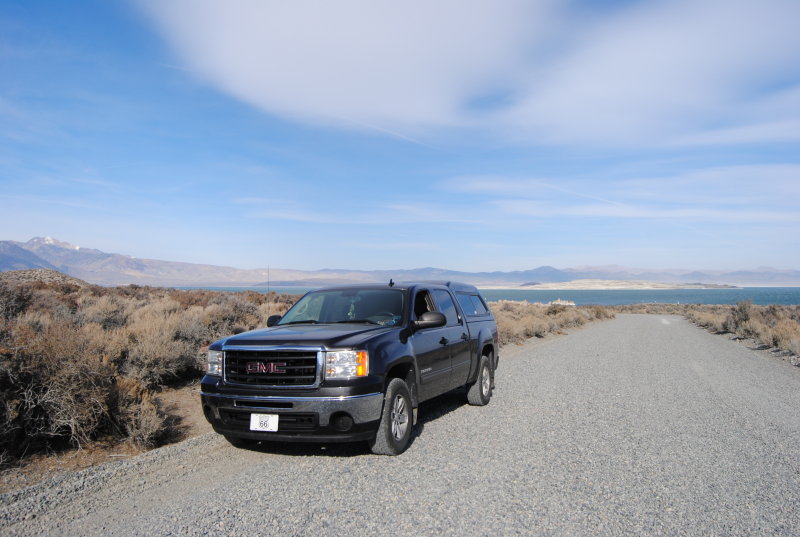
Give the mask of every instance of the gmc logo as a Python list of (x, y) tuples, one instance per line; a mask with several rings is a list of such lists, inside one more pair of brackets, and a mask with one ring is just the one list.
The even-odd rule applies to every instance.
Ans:
[(251, 374), (261, 373), (265, 374), (269, 373), (274, 374), (285, 374), (286, 372), (285, 368), (287, 364), (284, 362), (268, 362), (252, 361), (246, 363), (246, 373)]

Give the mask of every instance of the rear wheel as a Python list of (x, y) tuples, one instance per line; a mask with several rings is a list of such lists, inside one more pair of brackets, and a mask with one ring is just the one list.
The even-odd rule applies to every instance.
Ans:
[(397, 455), (405, 451), (410, 442), (413, 426), (413, 413), (410, 392), (406, 383), (401, 379), (395, 378), (390, 381), (386, 391), (383, 411), (378, 431), (374, 440), (370, 442), (370, 447), (373, 453), (385, 455)]
[(475, 382), (468, 387), (467, 398), (470, 405), (479, 406), (483, 406), (489, 403), (492, 395), (493, 382), (489, 356), (483, 355), (480, 360), (479, 365), (478, 375)]

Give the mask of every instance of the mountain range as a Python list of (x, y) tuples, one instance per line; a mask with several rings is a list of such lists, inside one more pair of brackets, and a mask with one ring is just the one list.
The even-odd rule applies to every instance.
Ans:
[(91, 283), (102, 285), (122, 285), (131, 284), (165, 286), (298, 286), (308, 287), (350, 283), (416, 280), (460, 280), (480, 286), (501, 286), (514, 287), (539, 283), (557, 283), (585, 279), (614, 280), (641, 280), (680, 284), (695, 283), (746, 286), (800, 286), (800, 270), (782, 270), (764, 267), (751, 270), (724, 271), (674, 270), (648, 270), (617, 266), (588, 266), (561, 269), (545, 266), (523, 271), (501, 272), (465, 272), (434, 268), (424, 268), (397, 270), (362, 270), (328, 269), (305, 271), (286, 269), (240, 269), (231, 267), (137, 258), (78, 246), (49, 237), (36, 237), (26, 242), (0, 241), (0, 271), (42, 268), (57, 270)]

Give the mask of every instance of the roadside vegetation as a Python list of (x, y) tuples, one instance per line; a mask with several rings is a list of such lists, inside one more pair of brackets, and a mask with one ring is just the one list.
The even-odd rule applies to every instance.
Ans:
[(0, 465), (34, 453), (81, 446), (100, 437), (132, 442), (143, 449), (159, 445), (169, 434), (169, 418), (159, 406), (155, 396), (165, 386), (176, 385), (200, 378), (204, 367), (204, 350), (210, 342), (223, 336), (263, 326), (268, 315), (283, 313), (295, 301), (295, 296), (249, 292), (226, 293), (201, 290), (180, 290), (134, 286), (111, 288), (60, 282), (9, 283), (0, 281)]
[[(131, 443), (144, 450), (161, 444), (171, 437), (171, 418), (161, 409), (157, 396), (163, 388), (195, 382), (203, 373), (206, 346), (220, 337), (264, 326), (269, 315), (284, 313), (298, 297), (286, 294), (173, 289), (133, 286), (110, 288), (91, 285), (65, 277), (23, 281), (0, 278), (0, 467), (34, 454), (82, 446), (99, 439)], [(498, 323), (501, 345), (517, 344), (534, 337), (541, 338), (592, 322), (613, 318), (616, 313), (680, 314), (710, 331), (758, 341), (766, 347), (773, 347), (800, 355), (800, 306), (757, 306), (745, 302), (732, 306), (668, 305), (650, 304), (612, 307), (551, 305), (512, 301), (489, 303)]]
[(489, 304), (498, 324), (499, 337), (501, 345), (521, 343), (526, 340), (533, 337), (542, 338), (548, 335), (561, 332), (566, 329), (579, 327), (590, 322), (614, 318), (614, 312), (608, 308), (600, 306), (569, 306), (558, 304), (552, 304), (530, 303), (526, 301), (516, 301), (500, 300)]
[(770, 348), (787, 353), (787, 359), (794, 365), (800, 365), (800, 306), (754, 305), (746, 300), (735, 305), (665, 304), (642, 304), (612, 307), (617, 313), (641, 313), (682, 315), (695, 324), (713, 333), (731, 335), (739, 339), (752, 340), (765, 349)]

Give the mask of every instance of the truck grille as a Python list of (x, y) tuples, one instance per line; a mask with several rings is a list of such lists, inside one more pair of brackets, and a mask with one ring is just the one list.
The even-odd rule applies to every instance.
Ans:
[(296, 386), (311, 386), (315, 384), (317, 377), (317, 351), (258, 350), (227, 350), (225, 354), (225, 377), (227, 382), (246, 385), (287, 387)]

